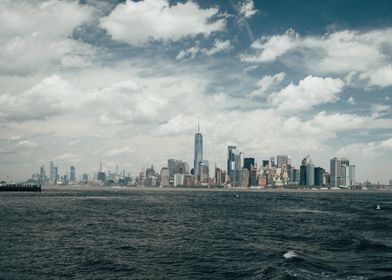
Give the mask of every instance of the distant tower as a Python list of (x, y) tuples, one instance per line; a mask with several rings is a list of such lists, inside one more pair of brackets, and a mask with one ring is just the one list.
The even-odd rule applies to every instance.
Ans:
[(195, 143), (194, 166), (194, 174), (196, 177), (199, 176), (199, 167), (200, 163), (203, 159), (203, 137), (201, 133), (200, 132), (200, 128), (198, 123), (198, 131), (195, 135)]
[(70, 168), (70, 180), (71, 182), (75, 182), (76, 180), (76, 175), (75, 168), (76, 167), (72, 166)]
[(228, 150), (227, 165), (227, 175), (229, 176), (230, 180), (230, 182), (234, 182), (234, 178), (235, 160), (235, 154), (234, 152), (237, 147), (235, 146), (228, 146)]

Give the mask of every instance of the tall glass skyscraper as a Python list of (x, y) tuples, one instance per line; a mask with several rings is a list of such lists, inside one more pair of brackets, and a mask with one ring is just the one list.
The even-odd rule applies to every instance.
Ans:
[(199, 124), (198, 126), (198, 131), (195, 135), (195, 145), (194, 164), (194, 174), (197, 178), (199, 175), (199, 167), (200, 163), (203, 159), (203, 137), (200, 131)]

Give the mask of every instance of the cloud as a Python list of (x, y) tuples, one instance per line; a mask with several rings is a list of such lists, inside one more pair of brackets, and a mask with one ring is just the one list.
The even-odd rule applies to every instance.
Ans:
[(38, 70), (42, 70), (50, 66), (57, 65), (63, 67), (83, 67), (89, 64), (89, 60), (94, 56), (95, 50), (89, 45), (78, 40), (72, 39), (73, 32), (77, 27), (90, 20), (94, 13), (93, 9), (86, 5), (80, 5), (76, 2), (51, 0), (42, 2), (28, 1), (0, 1), (0, 73), (21, 75)]
[(285, 88), (279, 91), (271, 94), (268, 98), (268, 102), (273, 106), (277, 107), (278, 110), (283, 111), (300, 111), (307, 110), (317, 105), (337, 101), (339, 97), (339, 93), (342, 91), (344, 84), (343, 80), (337, 79), (308, 76), (296, 85), (291, 83)]
[(392, 65), (390, 64), (375, 70), (363, 73), (359, 76), (361, 78), (359, 79), (368, 80), (368, 84), (371, 86), (385, 87), (390, 86), (392, 85)]
[(359, 155), (366, 156), (385, 155), (383, 154), (392, 152), (392, 138), (388, 138), (380, 141), (374, 141), (366, 143), (356, 143), (350, 144), (340, 148), (337, 155), (344, 156), (350, 155), (350, 156), (354, 155), (358, 156)]
[(287, 30), (283, 35), (265, 36), (251, 44), (251, 48), (257, 51), (255, 55), (241, 54), (240, 57), (242, 61), (251, 62), (271, 62), (275, 60), (296, 46), (299, 39), (299, 35), (292, 29)]
[[(384, 29), (365, 31), (343, 30), (319, 36), (312, 35), (302, 36), (292, 29), (287, 30), (284, 34), (279, 35), (263, 36), (251, 45), (252, 52), (239, 55), (242, 61), (257, 63), (263, 63), (272, 62), (279, 59), (288, 66), (294, 68), (300, 68), (317, 73), (324, 73), (349, 74), (349, 85), (357, 72), (360, 78), (369, 81), (369, 85), (384, 87), (391, 85), (392, 70), (391, 65), (392, 58), (389, 50), (392, 46), (392, 28), (386, 28)], [(369, 69), (375, 69), (370, 72)]]
[(220, 52), (226, 52), (230, 50), (232, 48), (230, 40), (226, 40), (224, 41), (219, 39), (215, 39), (214, 44), (211, 48), (201, 48), (198, 41), (196, 45), (190, 48), (183, 50), (180, 51), (176, 57), (176, 60), (187, 59), (193, 59), (197, 54), (201, 53), (210, 56)]
[(240, 2), (239, 10), (239, 14), (241, 15), (245, 18), (249, 18), (257, 14), (257, 8), (256, 10), (254, 4), (253, 0), (246, 0), (241, 3)]
[(354, 98), (351, 96), (350, 96), (347, 101), (347, 103), (351, 105), (355, 105), (355, 103), (356, 103)]
[(272, 86), (279, 85), (284, 79), (286, 74), (283, 72), (281, 72), (274, 75), (267, 75), (265, 76), (257, 83), (258, 89), (251, 92), (251, 93), (247, 96), (252, 98), (257, 96), (261, 97), (265, 96), (267, 92)]
[(176, 41), (188, 37), (194, 37), (200, 34), (208, 36), (213, 32), (220, 31), (224, 29), (226, 22), (220, 15), (218, 8), (214, 7), (203, 9), (199, 7), (197, 3), (189, 1), (184, 3), (178, 3), (171, 6), (167, 0), (147, 0), (136, 2), (128, 0), (124, 4), (120, 4), (106, 17), (100, 19), (100, 26), (106, 30), (114, 40), (125, 42), (131, 45), (142, 45), (152, 41)]

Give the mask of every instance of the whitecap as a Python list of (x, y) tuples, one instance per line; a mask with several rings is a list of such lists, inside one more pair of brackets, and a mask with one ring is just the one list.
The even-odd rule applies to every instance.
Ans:
[(287, 252), (283, 255), (286, 259), (288, 259), (292, 258), (297, 257), (297, 254), (293, 251), (291, 250)]

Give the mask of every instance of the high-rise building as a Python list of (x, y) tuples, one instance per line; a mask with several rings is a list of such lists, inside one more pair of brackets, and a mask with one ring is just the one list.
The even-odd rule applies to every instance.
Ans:
[(215, 183), (216, 185), (220, 185), (223, 184), (222, 175), (222, 170), (220, 168), (216, 167), (215, 168)]
[(200, 163), (203, 159), (203, 137), (201, 133), (200, 132), (200, 128), (198, 124), (198, 131), (195, 135), (195, 139), (194, 156), (194, 174), (197, 178), (199, 175), (199, 167)]
[(206, 160), (202, 160), (199, 164), (199, 181), (202, 183), (207, 181), (209, 177), (209, 162)]
[(257, 169), (255, 168), (254, 168), (249, 171), (249, 186), (254, 187), (254, 186), (258, 186), (259, 185), (258, 181), (259, 173)]
[(168, 163), (169, 177), (169, 181), (171, 185), (173, 183), (174, 177), (176, 166), (176, 160), (174, 159), (168, 159)]
[(40, 184), (45, 184), (46, 182), (45, 166), (44, 168), (43, 164), (40, 168), (39, 183)]
[(243, 168), (242, 172), (241, 181), (239, 182), (241, 187), (243, 188), (247, 188), (249, 185), (249, 170), (245, 168)]
[(174, 187), (182, 185), (184, 185), (184, 174), (174, 174), (174, 178), (173, 185)]
[(189, 174), (189, 167), (188, 163), (181, 161), (177, 160), (179, 161), (176, 161), (175, 173), (178, 174)]
[[(349, 171), (347, 172), (346, 171), (346, 166), (349, 167), (349, 160), (345, 158), (338, 158), (336, 157), (330, 160), (330, 173), (331, 187), (346, 186), (346, 178), (349, 175)], [(347, 176), (346, 177), (346, 172), (347, 174)]]
[(54, 170), (55, 172), (54, 168), (54, 164), (52, 160), (50, 163), (49, 178), (49, 180), (52, 182), (54, 182), (56, 179), (54, 175)]
[(247, 158), (244, 158), (244, 168), (249, 169), (247, 170), (251, 170), (251, 166), (254, 167), (255, 167), (255, 159), (251, 157)]
[(238, 155), (235, 155), (235, 159), (234, 174), (234, 184), (240, 186), (242, 181), (242, 175), (244, 164), (244, 155), (241, 151)]
[(323, 185), (324, 181), (325, 171), (323, 168), (319, 167), (315, 167), (314, 170), (315, 186), (319, 186), (319, 187)]
[(286, 167), (289, 163), (289, 156), (287, 155), (277, 155), (277, 166), (278, 168), (283, 166), (285, 165)]
[(269, 160), (263, 160), (262, 163), (262, 167), (264, 167), (268, 168), (270, 163)]
[(170, 183), (169, 178), (170, 180), (170, 176), (169, 169), (165, 167), (164, 166), (161, 170), (160, 177), (160, 186), (165, 187), (169, 187)]
[(315, 169), (314, 165), (311, 160), (306, 166), (306, 185), (309, 186), (314, 186), (315, 182)]
[(234, 152), (236, 148), (236, 146), (228, 146), (228, 150), (227, 165), (227, 175), (229, 176), (230, 180), (230, 182), (234, 182), (234, 178), (235, 160), (235, 154)]
[(74, 182), (76, 181), (76, 177), (75, 168), (76, 167), (72, 166), (70, 168), (70, 182)]
[(356, 183), (356, 166), (354, 165), (349, 165), (349, 181), (350, 185), (348, 186), (352, 186), (356, 184), (355, 181)]

